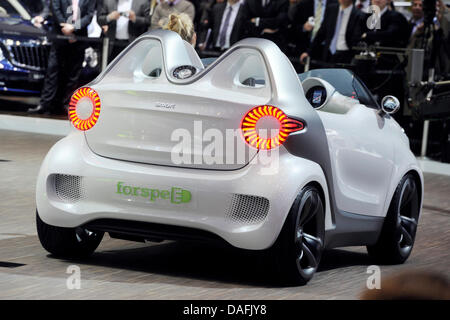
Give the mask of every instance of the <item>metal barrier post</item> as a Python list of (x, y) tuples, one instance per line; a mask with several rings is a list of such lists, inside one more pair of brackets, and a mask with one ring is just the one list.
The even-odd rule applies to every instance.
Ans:
[[(427, 146), (429, 130), (429, 120), (425, 120), (424, 122), (424, 126), (422, 138), (421, 152), (420, 156), (423, 158), (427, 157), (426, 156)], [(434, 80), (434, 69), (429, 69), (429, 74), (428, 81), (431, 82)], [(432, 95), (433, 91), (433, 89), (432, 89), (428, 92), (427, 97), (427, 99), (430, 99)]]
[(310, 60), (311, 60), (309, 56), (306, 58), (306, 60), (304, 70), (304, 72), (308, 72), (310, 67)]
[(102, 46), (102, 58), (101, 71), (103, 72), (106, 68), (108, 63), (109, 45), (109, 39), (108, 37), (104, 37), (103, 39)]

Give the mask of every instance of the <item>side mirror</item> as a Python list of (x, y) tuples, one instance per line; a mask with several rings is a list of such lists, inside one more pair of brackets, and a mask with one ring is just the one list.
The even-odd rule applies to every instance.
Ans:
[(400, 107), (400, 103), (398, 99), (394, 96), (388, 95), (383, 98), (381, 102), (381, 108), (384, 113), (388, 114), (392, 114), (396, 113), (399, 109)]

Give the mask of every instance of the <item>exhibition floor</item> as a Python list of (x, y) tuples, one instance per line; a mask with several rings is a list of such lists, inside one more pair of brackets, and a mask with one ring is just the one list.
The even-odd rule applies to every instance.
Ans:
[[(356, 299), (365, 287), (368, 276), (367, 267), (375, 263), (367, 256), (364, 248), (350, 248), (331, 250), (326, 252), (316, 275), (306, 287), (279, 287), (273, 284), (261, 263), (261, 257), (253, 253), (206, 245), (169, 242), (143, 244), (112, 239), (106, 236), (93, 256), (85, 261), (69, 261), (52, 257), (40, 245), (35, 228), (35, 183), (40, 164), (48, 150), (61, 136), (4, 130), (0, 130), (0, 212), (0, 299), (218, 299)], [(382, 277), (410, 269), (433, 270), (449, 277), (450, 253), (450, 175), (440, 175), (425, 173), (425, 191), (424, 208), (419, 227), (415, 246), (411, 256), (404, 265), (390, 266), (380, 266)], [(69, 290), (66, 285), (69, 275), (66, 270), (71, 264), (79, 266), (81, 273), (81, 290)], [(43, 123), (59, 130), (63, 135), (66, 121), (59, 123), (48, 123), (41, 119), (41, 129)], [(4, 115), (0, 122), (5, 123)]]

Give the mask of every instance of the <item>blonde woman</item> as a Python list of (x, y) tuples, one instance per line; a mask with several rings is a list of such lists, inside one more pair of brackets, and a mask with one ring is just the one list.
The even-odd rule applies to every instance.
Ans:
[(180, 35), (182, 39), (188, 42), (195, 47), (196, 41), (196, 34), (194, 30), (194, 26), (192, 20), (187, 14), (183, 13), (177, 14), (174, 13), (169, 15), (168, 22), (164, 28), (165, 29), (176, 32)]

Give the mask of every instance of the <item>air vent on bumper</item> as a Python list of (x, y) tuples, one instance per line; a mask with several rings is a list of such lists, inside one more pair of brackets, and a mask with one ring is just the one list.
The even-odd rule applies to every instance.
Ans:
[(54, 189), (56, 197), (65, 202), (71, 203), (76, 202), (84, 198), (83, 179), (81, 176), (70, 175), (58, 174), (53, 175)]
[(228, 218), (235, 222), (241, 223), (245, 223), (254, 224), (262, 222), (266, 217), (268, 213), (269, 209), (269, 200), (263, 197), (249, 195), (237, 194), (232, 194), (231, 201), (228, 210), (227, 214)]

